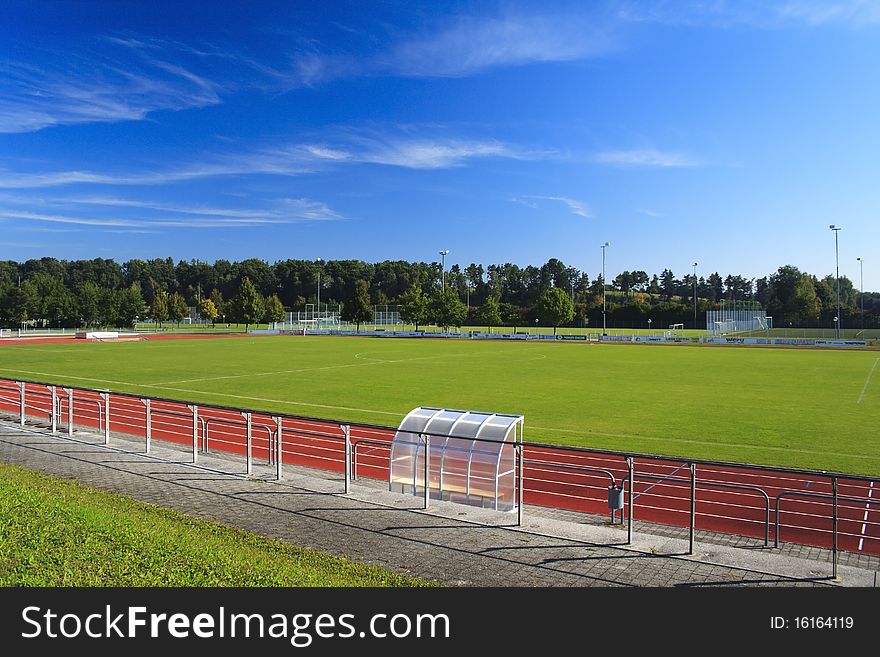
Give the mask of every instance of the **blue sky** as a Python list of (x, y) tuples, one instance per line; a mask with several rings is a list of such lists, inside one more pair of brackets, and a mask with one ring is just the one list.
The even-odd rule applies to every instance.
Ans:
[(24, 2), (5, 0), (0, 11), (0, 259), (65, 258), (286, 259), (439, 260), (439, 249), (451, 249), (446, 262), (540, 264), (555, 256), (595, 277), (601, 270), (601, 242), (610, 241), (606, 271), (671, 269), (677, 274), (722, 272), (761, 277), (788, 263), (821, 276), (835, 271), (833, 224), (840, 225), (840, 270), (859, 286), (858, 256), (864, 259), (865, 288), (880, 290), (880, 0), (509, 2)]

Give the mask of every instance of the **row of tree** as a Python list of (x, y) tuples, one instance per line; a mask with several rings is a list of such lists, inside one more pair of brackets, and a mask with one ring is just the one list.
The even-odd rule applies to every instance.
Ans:
[[(837, 315), (837, 279), (831, 275), (820, 278), (787, 265), (760, 279), (714, 273), (705, 278), (688, 274), (678, 279), (669, 268), (650, 276), (643, 270), (623, 271), (605, 285), (601, 276), (593, 278), (555, 258), (541, 266), (521, 267), (513, 264), (453, 266), (443, 275), (439, 263), (388, 261), (372, 264), (354, 260), (326, 261), (284, 260), (271, 265), (262, 260), (201, 262), (164, 259), (126, 261), (122, 265), (107, 259), (67, 261), (45, 258), (22, 262), (0, 261), (0, 324), (13, 327), (24, 321), (36, 321), (51, 326), (128, 325), (146, 317), (159, 321), (183, 321), (189, 307), (197, 307), (202, 318), (247, 324), (282, 320), (285, 310), (299, 311), (316, 302), (320, 285), (321, 302), (341, 304), (344, 319), (357, 323), (372, 320), (372, 305), (399, 304), (404, 308), (427, 308), (414, 313), (420, 323), (495, 325), (525, 325), (543, 321), (551, 289), (555, 298), (568, 297), (573, 317), (557, 324), (602, 325), (603, 301), (608, 325), (643, 325), (651, 318), (657, 327), (677, 323), (693, 324), (696, 305), (698, 325), (705, 312), (728, 300), (759, 302), (777, 322), (805, 323), (830, 320)], [(860, 294), (847, 277), (840, 277), (840, 314), (850, 326), (857, 319), (878, 322), (880, 293)]]

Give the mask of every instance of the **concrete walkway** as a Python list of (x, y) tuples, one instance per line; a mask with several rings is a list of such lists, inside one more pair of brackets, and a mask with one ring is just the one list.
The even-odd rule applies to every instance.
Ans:
[(142, 441), (114, 435), (108, 449), (96, 435), (78, 431), (72, 440), (34, 425), (22, 428), (7, 419), (0, 419), (0, 460), (63, 477), (257, 533), (443, 584), (474, 586), (874, 586), (876, 561), (854, 561), (864, 567), (841, 564), (837, 580), (832, 580), (827, 551), (811, 550), (812, 559), (793, 555), (783, 549), (734, 547), (716, 542), (697, 542), (694, 555), (686, 556), (688, 542), (673, 535), (659, 536), (637, 524), (632, 546), (624, 546), (626, 532), (595, 517), (525, 506), (523, 527), (514, 527), (515, 516), (431, 500), (431, 509), (422, 511), (420, 498), (388, 492), (384, 483), (359, 479), (345, 496), (341, 476), (308, 469), (285, 466), (283, 480), (273, 482), (274, 467), (256, 466), (253, 478), (244, 477), (244, 459), (200, 454), (198, 467), (188, 463), (192, 453), (172, 447), (154, 445), (151, 455), (144, 455)]

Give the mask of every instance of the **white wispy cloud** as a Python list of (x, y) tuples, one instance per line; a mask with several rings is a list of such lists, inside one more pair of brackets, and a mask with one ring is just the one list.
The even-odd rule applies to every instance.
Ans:
[(695, 167), (701, 166), (701, 162), (692, 156), (684, 153), (671, 152), (652, 149), (632, 149), (630, 150), (610, 150), (597, 153), (594, 159), (598, 163), (624, 167), (645, 167), (668, 168)]
[(495, 140), (400, 135), (393, 132), (383, 136), (372, 133), (368, 135), (347, 134), (344, 144), (313, 143), (266, 146), (238, 153), (204, 154), (197, 163), (183, 163), (175, 167), (162, 170), (115, 173), (88, 171), (18, 172), (0, 170), (0, 189), (29, 189), (82, 184), (116, 186), (152, 186), (209, 177), (259, 175), (297, 176), (336, 166), (351, 164), (376, 164), (414, 169), (440, 169), (462, 166), (473, 160), (489, 158), (522, 159), (539, 159), (547, 157), (549, 153), (520, 148)]
[(215, 105), (221, 102), (222, 85), (191, 70), (178, 60), (178, 52), (163, 52), (138, 40), (106, 39), (103, 51), (83, 51), (76, 54), (57, 53), (51, 62), (38, 65), (29, 61), (6, 58), (0, 64), (0, 133), (28, 132), (59, 125), (140, 120), (156, 110), (181, 110)]
[(557, 202), (565, 204), (571, 213), (589, 219), (592, 215), (586, 203), (582, 201), (568, 197), (563, 196), (541, 195), (523, 195), (512, 199), (515, 202), (521, 203), (535, 209), (537, 205), (533, 200), (540, 200)]
[(473, 159), (494, 157), (518, 159), (522, 159), (525, 155), (500, 142), (494, 141), (447, 139), (400, 139), (374, 140), (362, 140), (359, 150), (351, 156), (352, 161), (388, 165), (416, 169), (440, 169), (460, 166)]
[[(276, 200), (270, 209), (246, 210), (183, 206), (130, 199), (107, 197), (83, 197), (74, 199), (41, 200), (41, 205), (58, 206), (83, 205), (107, 208), (142, 209), (160, 211), (160, 215), (148, 217), (133, 217), (103, 216), (97, 211), (91, 211), (85, 216), (16, 209), (0, 208), (0, 218), (20, 222), (90, 227), (154, 232), (158, 230), (178, 228), (241, 228), (343, 219), (344, 217), (322, 202), (306, 198), (284, 198)], [(18, 203), (27, 203), (27, 199), (18, 199)], [(180, 217), (176, 215), (197, 215)]]
[(637, 213), (645, 215), (652, 218), (662, 218), (666, 216), (666, 214), (652, 210), (643, 208), (639, 208), (635, 210)]
[(606, 22), (592, 13), (568, 14), (544, 14), (531, 13), (494, 17), (463, 16), (454, 19), (441, 29), (405, 40), (377, 59), (376, 65), (398, 75), (417, 77), (456, 77), (469, 75), (495, 68), (545, 62), (559, 62), (576, 60), (605, 53), (614, 48), (615, 44)]

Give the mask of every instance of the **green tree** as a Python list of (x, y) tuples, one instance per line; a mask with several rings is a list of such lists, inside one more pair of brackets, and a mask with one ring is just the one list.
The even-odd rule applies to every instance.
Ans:
[(181, 321), (187, 316), (188, 308), (186, 301), (181, 294), (175, 292), (170, 297), (168, 303), (168, 311), (169, 319), (176, 322), (179, 327)]
[(120, 295), (118, 307), (118, 322), (120, 326), (127, 327), (131, 327), (135, 325), (137, 321), (145, 312), (146, 305), (142, 295), (140, 284), (134, 281), (130, 286), (123, 290)]
[(28, 320), (28, 296), (25, 290), (20, 287), (11, 287), (6, 294), (5, 301), (7, 322), (10, 326), (14, 327)]
[(369, 284), (364, 280), (356, 280), (354, 287), (354, 292), (346, 301), (342, 309), (341, 317), (344, 321), (356, 323), (356, 330), (359, 331), (360, 323), (373, 320), (374, 314), (369, 293)]
[(167, 292), (161, 289), (157, 289), (154, 294), (153, 301), (150, 308), (150, 317), (161, 326), (162, 322), (168, 320), (169, 316), (169, 297)]
[(218, 310), (213, 300), (209, 298), (206, 298), (201, 301), (199, 308), (199, 312), (202, 317), (210, 320), (214, 327), (218, 314)]
[(228, 303), (224, 298), (223, 294), (217, 288), (213, 288), (210, 295), (210, 299), (213, 303), (217, 312), (217, 316), (223, 317), (225, 321), (226, 315), (230, 314)]
[(233, 315), (237, 323), (245, 323), (247, 332), (250, 324), (254, 324), (260, 321), (264, 314), (264, 301), (254, 285), (248, 277), (244, 277), (240, 286), (238, 292), (232, 301)]
[(96, 325), (101, 315), (101, 309), (100, 305), (101, 295), (101, 291), (94, 282), (88, 281), (79, 286), (77, 297), (77, 304), (80, 317), (84, 326), (87, 327)]
[(502, 318), (500, 310), (500, 306), (497, 298), (491, 295), (480, 308), (477, 315), (477, 320), (479, 323), (487, 326), (489, 332), (491, 332), (491, 327), (500, 325), (502, 322)]
[(419, 325), (427, 321), (429, 313), (429, 300), (422, 290), (417, 284), (413, 284), (407, 291), (400, 296), (399, 311), (401, 319), (406, 323), (411, 323), (415, 325), (415, 330), (418, 331)]
[(448, 287), (438, 292), (431, 305), (431, 314), (436, 324), (446, 329), (451, 326), (460, 327), (466, 319), (467, 315), (467, 308), (464, 303), (460, 300), (457, 289)]
[(267, 323), (280, 322), (284, 321), (285, 313), (284, 307), (277, 294), (273, 294), (265, 300), (265, 314), (264, 318)]
[(522, 322), (522, 316), (518, 307), (510, 303), (499, 303), (499, 310), (504, 324), (512, 326), (519, 326)]
[(792, 293), (787, 302), (784, 310), (785, 314), (789, 321), (800, 323), (805, 321), (818, 319), (820, 311), (820, 305), (819, 300), (816, 294), (816, 289), (812, 277), (807, 274), (802, 274), (800, 278), (795, 284)]
[(539, 299), (536, 310), (539, 318), (543, 324), (553, 326), (555, 336), (558, 326), (563, 324), (567, 324), (572, 321), (574, 314), (573, 308), (570, 297), (561, 289), (556, 287), (546, 290)]

